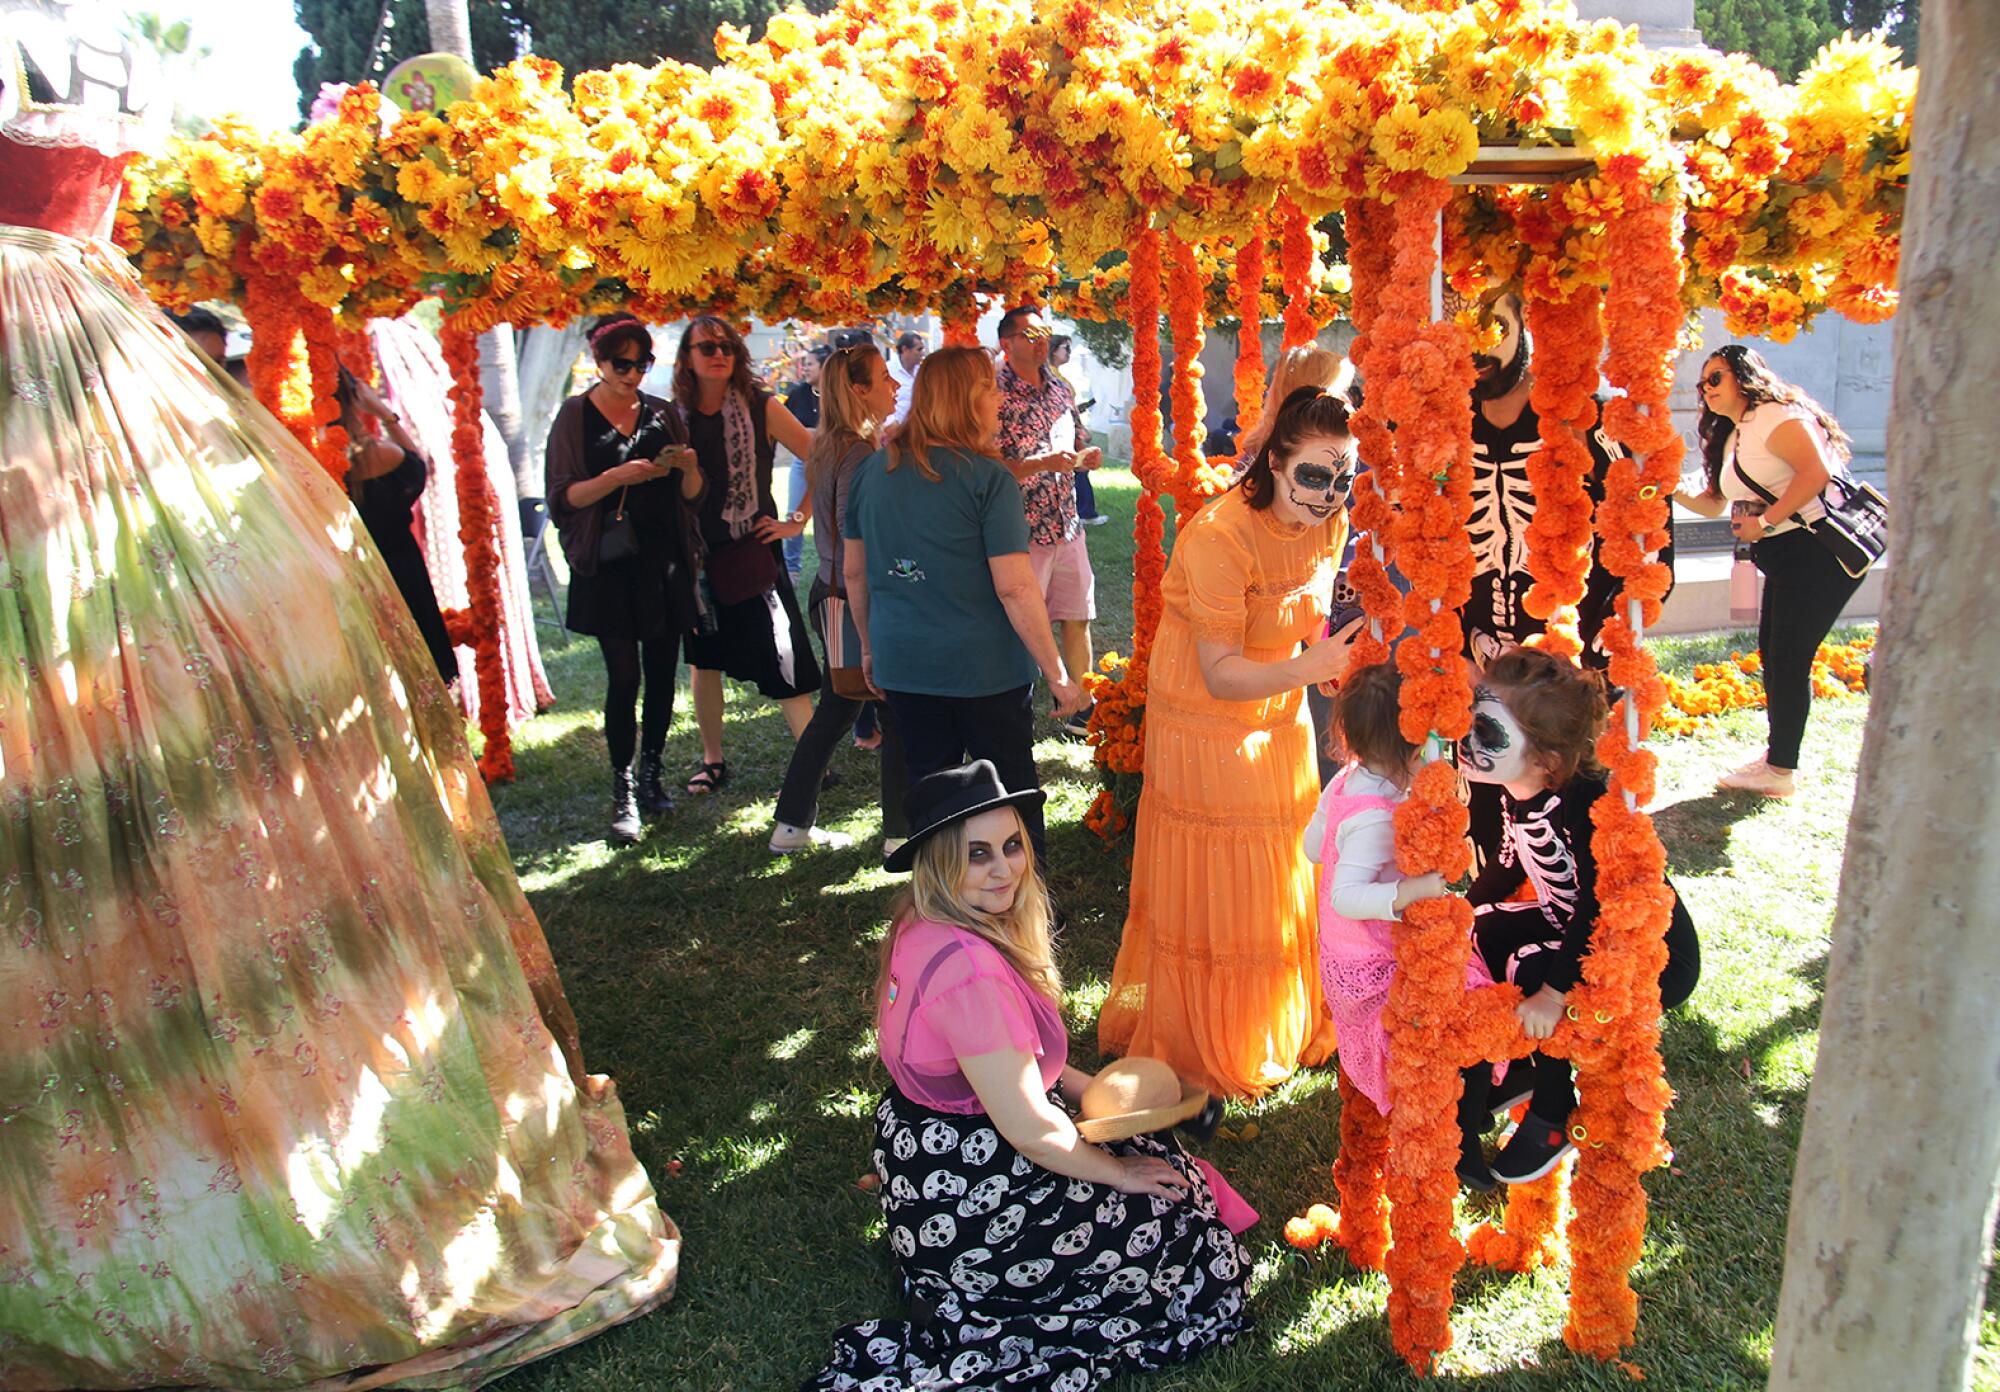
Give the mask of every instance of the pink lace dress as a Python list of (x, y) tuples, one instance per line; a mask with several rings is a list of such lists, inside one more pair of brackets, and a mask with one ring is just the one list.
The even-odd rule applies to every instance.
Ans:
[[(1391, 1108), (1387, 1076), (1389, 1048), (1383, 1015), (1394, 973), (1393, 920), (1384, 918), (1358, 920), (1340, 915), (1333, 906), (1341, 853), (1338, 843), (1343, 826), (1353, 816), (1372, 811), (1391, 813), (1399, 799), (1388, 795), (1347, 793), (1347, 785), (1360, 769), (1352, 765), (1338, 774), (1322, 799), (1320, 814), (1324, 827), (1318, 858), (1321, 870), (1318, 890), (1320, 975), (1322, 988), (1338, 1034), (1338, 1068), (1386, 1116)], [(1374, 868), (1372, 883), (1393, 884), (1403, 878), (1391, 855)], [(1466, 975), (1467, 990), (1491, 984), (1469, 952)]]

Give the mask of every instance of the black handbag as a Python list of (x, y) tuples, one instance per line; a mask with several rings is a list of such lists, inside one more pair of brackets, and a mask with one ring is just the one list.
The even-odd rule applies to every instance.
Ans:
[[(1860, 578), (1885, 553), (1889, 506), (1886, 497), (1871, 485), (1841, 474), (1834, 474), (1819, 496), (1825, 516), (1811, 523), (1794, 513), (1794, 519), (1822, 544), (1851, 577)], [(1750, 478), (1739, 462), (1732, 458), (1732, 464), (1742, 482), (1768, 505), (1776, 502), (1776, 497)]]
[(640, 548), (636, 528), (625, 509), (627, 488), (621, 488), (616, 505), (604, 524), (597, 548), (597, 561), (599, 566), (637, 556)]

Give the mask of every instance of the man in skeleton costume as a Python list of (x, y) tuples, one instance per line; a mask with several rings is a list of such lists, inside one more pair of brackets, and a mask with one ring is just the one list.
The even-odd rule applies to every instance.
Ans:
[[(1510, 290), (1492, 304), (1485, 319), (1501, 333), (1492, 353), (1474, 355), (1477, 381), (1473, 391), (1473, 504), (1468, 526), (1475, 557), (1471, 597), (1463, 611), (1468, 656), (1482, 667), (1500, 652), (1546, 630), (1546, 623), (1529, 615), (1522, 602), (1531, 584), (1527, 532), (1536, 504), (1528, 479), (1527, 462), (1541, 444), (1539, 421), (1531, 400), (1531, 343), (1524, 330), (1521, 299)], [(1615, 599), (1619, 581), (1602, 567), (1593, 543), (1592, 565), (1578, 613), (1584, 665), (1602, 668), (1610, 660), (1598, 637)], [(1604, 476), (1611, 460), (1629, 453), (1604, 430), (1600, 420), (1584, 437), (1593, 462), (1587, 486), (1594, 503), (1601, 500)], [(1672, 566), (1672, 539), (1660, 557)]]

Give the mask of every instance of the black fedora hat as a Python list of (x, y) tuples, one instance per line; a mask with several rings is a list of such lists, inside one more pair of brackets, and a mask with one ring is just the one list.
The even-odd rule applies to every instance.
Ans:
[(912, 869), (917, 852), (924, 843), (943, 828), (999, 806), (1042, 805), (1047, 795), (1039, 788), (1010, 793), (1002, 783), (994, 765), (986, 759), (932, 773), (909, 790), (903, 800), (910, 831), (907, 841), (884, 859), (885, 870), (901, 874)]

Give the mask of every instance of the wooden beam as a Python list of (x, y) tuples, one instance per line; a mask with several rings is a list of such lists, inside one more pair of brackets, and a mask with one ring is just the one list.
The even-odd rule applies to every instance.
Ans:
[(1567, 147), (1521, 147), (1505, 145), (1480, 146), (1479, 155), (1468, 169), (1450, 180), (1453, 185), (1551, 184), (1589, 176), (1597, 170), (1594, 158)]

